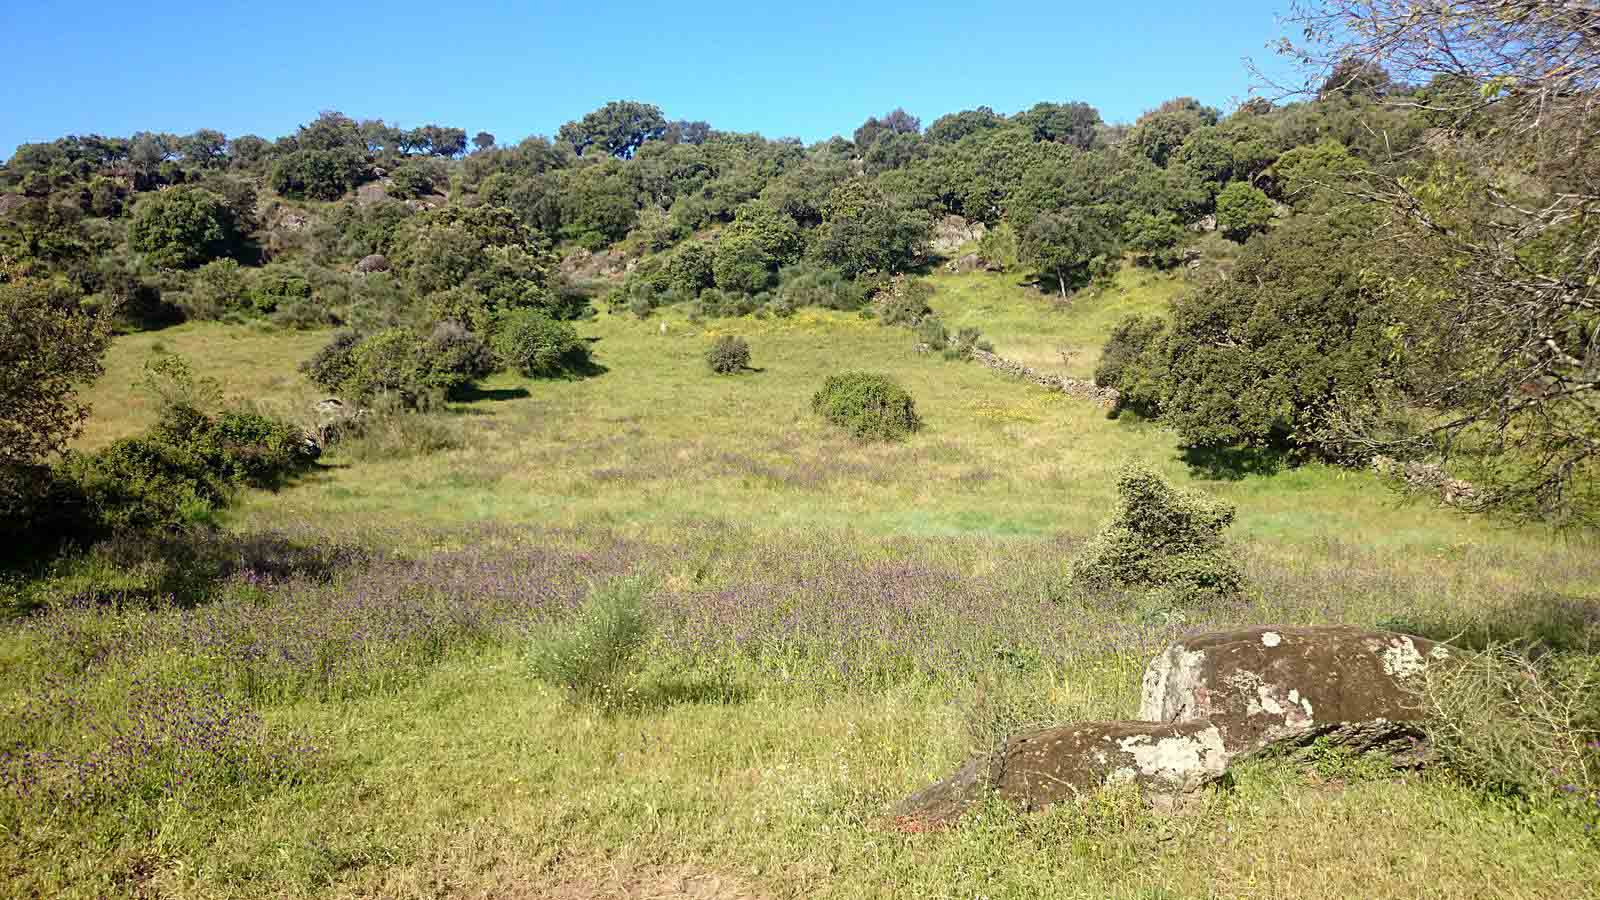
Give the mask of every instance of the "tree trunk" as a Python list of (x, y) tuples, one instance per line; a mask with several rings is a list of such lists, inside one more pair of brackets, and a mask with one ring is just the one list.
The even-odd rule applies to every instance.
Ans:
[(1063, 301), (1066, 299), (1065, 284), (1064, 278), (1061, 271), (1058, 266), (1056, 271), (1058, 278), (1058, 287)]

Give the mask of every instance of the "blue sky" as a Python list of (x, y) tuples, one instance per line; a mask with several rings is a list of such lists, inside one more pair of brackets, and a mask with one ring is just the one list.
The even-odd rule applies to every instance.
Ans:
[(669, 118), (701, 119), (717, 128), (815, 140), (850, 132), (865, 118), (901, 105), (927, 124), (943, 113), (985, 104), (1007, 114), (1042, 100), (1091, 102), (1109, 121), (1127, 121), (1170, 96), (1188, 94), (1220, 107), (1249, 95), (1245, 56), (1272, 63), (1266, 42), (1282, 33), (1276, 19), (1289, 0), (1254, 0), (1225, 4), (1172, 0), (1141, 3), (871, 3), (758, 4), (718, 0), (696, 3), (477, 3), (465, 7), (405, 0), (354, 2), (104, 6), (9, 0), (0, 7), (0, 50), (8, 63), (8, 94), (0, 120), (0, 153), (9, 156), (17, 144), (75, 133), (126, 135), (140, 129), (184, 133), (203, 127), (275, 138), (326, 108), (412, 127), (429, 122), (491, 132), (505, 142), (545, 133), (612, 98), (656, 102)]

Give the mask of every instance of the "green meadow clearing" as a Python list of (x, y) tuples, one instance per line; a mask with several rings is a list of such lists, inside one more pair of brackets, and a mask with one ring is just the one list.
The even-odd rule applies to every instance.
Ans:
[[(1398, 774), (1338, 757), (1308, 767), (1260, 762), (1180, 816), (1159, 816), (1114, 791), (1083, 805), (1030, 816), (996, 805), (951, 831), (905, 834), (884, 825), (882, 811), (1012, 727), (1057, 719), (1132, 717), (1147, 656), (1189, 626), (1250, 622), (1383, 624), (1469, 640), (1579, 634), (1600, 595), (1600, 559), (1591, 540), (1470, 518), (1395, 494), (1370, 473), (1185, 454), (1162, 428), (916, 349), (913, 333), (852, 314), (805, 310), (786, 318), (691, 321), (670, 309), (644, 320), (604, 312), (579, 327), (605, 372), (575, 381), (535, 381), (502, 374), (438, 415), (454, 447), (401, 459), (358, 459), (336, 448), (295, 485), (241, 497), (221, 521), (239, 539), (274, 532), (315, 560), (352, 560), (272, 577), (232, 562), (183, 604), (146, 611), (130, 599), (172, 589), (162, 559), (108, 552), (13, 585), (21, 606), (51, 602), (93, 581), (119, 585), (120, 607), (17, 622), (0, 636), (0, 704), (43, 703), (45, 683), (109, 702), (149, 680), (205, 686), (260, 716), (261, 746), (312, 745), (290, 766), (244, 752), (228, 771), (178, 792), (139, 791), (65, 810), (14, 804), (1, 810), (0, 891), (12, 896), (679, 897), (1600, 897), (1600, 846), (1572, 820), (1522, 809), (1437, 773)], [(1132, 460), (1238, 505), (1231, 535), (1252, 585), (1237, 605), (1173, 610), (1122, 597), (1091, 604), (1057, 594), (1072, 549), (1108, 515), (1117, 468)], [(649, 647), (638, 699), (616, 713), (578, 705), (530, 675), (527, 655), (545, 620), (513, 629), (450, 617), (480, 596), (512, 609), (521, 593), (620, 575), (650, 577), (671, 623)], [(118, 338), (95, 388), (85, 448), (136, 432), (154, 417), (134, 387), (145, 359), (180, 353), (233, 396), (300, 417), (320, 395), (294, 370), (328, 335), (201, 323)], [(1111, 325), (1125, 313), (1161, 311), (1186, 282), (1128, 270), (1107, 291), (1061, 304), (998, 274), (935, 275), (932, 305), (951, 329), (975, 324), (1002, 354), (1039, 368), (1087, 378)], [(411, 618), (453, 623), (393, 649), (320, 649), (320, 676), (262, 656), (246, 664), (181, 635), (245, 634), (269, 649), (284, 623), (379, 602), (403, 598)], [(826, 375), (849, 368), (890, 373), (914, 395), (926, 427), (905, 443), (864, 447), (840, 437), (811, 414), (810, 397)], [(750, 340), (753, 372), (714, 378), (703, 360), (712, 338), (731, 332)], [(734, 653), (717, 636), (768, 622)], [(936, 649), (952, 662), (918, 664)]]

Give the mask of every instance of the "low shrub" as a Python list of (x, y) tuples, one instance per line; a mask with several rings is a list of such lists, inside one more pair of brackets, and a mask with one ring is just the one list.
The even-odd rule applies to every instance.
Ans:
[(877, 297), (878, 317), (883, 324), (915, 327), (925, 318), (933, 314), (928, 302), (933, 292), (932, 286), (924, 280), (898, 277)]
[(330, 391), (338, 391), (354, 372), (353, 351), (363, 338), (354, 330), (341, 330), (310, 358), (301, 363), (300, 370), (312, 381)]
[(916, 332), (919, 343), (926, 346), (929, 350), (937, 352), (946, 350), (950, 343), (950, 336), (948, 330), (939, 318), (930, 316), (922, 321), (917, 327)]
[(1101, 358), (1093, 374), (1096, 385), (1119, 390), (1118, 408), (1133, 409), (1152, 416), (1159, 412), (1165, 364), (1166, 323), (1160, 318), (1128, 315), (1115, 325), (1102, 350)]
[(60, 507), (60, 529), (73, 534), (171, 530), (209, 519), (213, 511), (226, 504), (229, 494), (237, 487), (273, 488), (312, 463), (317, 455), (296, 426), (251, 412), (227, 409), (214, 417), (189, 404), (167, 406), (157, 424), (142, 436), (121, 439), (92, 454), (69, 453), (53, 472)]
[(1243, 586), (1243, 576), (1226, 551), (1222, 532), (1233, 522), (1234, 507), (1196, 491), (1176, 489), (1154, 472), (1137, 464), (1124, 468), (1117, 479), (1118, 502), (1109, 521), (1071, 564), (1068, 578), (1074, 586), (1092, 589), (1157, 589), (1170, 592), (1178, 601), (1203, 596), (1236, 595)]
[(534, 310), (519, 310), (502, 317), (495, 339), (495, 350), (503, 364), (527, 377), (551, 377), (584, 371), (591, 363), (587, 344), (581, 340), (571, 325)]
[(707, 352), (706, 361), (711, 371), (716, 374), (735, 374), (749, 367), (750, 353), (748, 343), (738, 336), (725, 335), (718, 338)]
[(812, 400), (812, 409), (831, 423), (848, 431), (857, 439), (890, 441), (902, 439), (922, 427), (913, 398), (896, 382), (886, 375), (863, 372), (849, 372), (828, 377)]
[(391, 396), (408, 408), (415, 408), (430, 396), (448, 396), (477, 382), (498, 369), (496, 356), (479, 336), (454, 321), (439, 322), (424, 336), (408, 328), (392, 327), (363, 338), (349, 331), (339, 333), (300, 368), (315, 382), (367, 407), (382, 397)]
[(638, 659), (650, 636), (650, 624), (644, 605), (648, 584), (638, 578), (624, 578), (593, 588), (578, 613), (576, 622), (564, 633), (547, 640), (535, 648), (531, 662), (535, 677), (566, 690), (575, 701), (593, 703), (603, 708), (614, 709), (625, 706), (634, 696), (631, 681), (638, 667)]
[(393, 397), (378, 399), (360, 415), (352, 417), (342, 426), (337, 445), (340, 456), (362, 461), (406, 459), (458, 448), (463, 444), (459, 433), (448, 418), (431, 411), (429, 401), (423, 400), (419, 407), (408, 407)]
[(1451, 659), (1425, 668), (1419, 693), (1427, 716), (1430, 744), (1445, 768), (1469, 784), (1526, 806), (1530, 811), (1558, 815), (1595, 833), (1600, 827), (1600, 654), (1568, 652), (1534, 656), (1516, 647), (1501, 644), (1476, 654), (1455, 653)]
[(992, 352), (994, 347), (990, 342), (983, 340), (979, 329), (972, 327), (966, 327), (958, 330), (956, 336), (948, 341), (948, 346), (942, 349), (945, 359), (952, 360), (969, 361), (977, 350)]

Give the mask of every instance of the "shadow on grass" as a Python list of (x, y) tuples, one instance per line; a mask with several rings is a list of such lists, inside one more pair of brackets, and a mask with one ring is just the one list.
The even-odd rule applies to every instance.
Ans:
[(1507, 644), (1523, 647), (1535, 656), (1550, 653), (1600, 653), (1600, 596), (1580, 596), (1551, 593), (1519, 595), (1508, 604), (1484, 617), (1419, 614), (1397, 616), (1377, 623), (1381, 628), (1450, 643), (1454, 646), (1476, 651)]
[(496, 402), (527, 398), (531, 396), (530, 391), (524, 387), (493, 389), (482, 389), (475, 386), (471, 386), (455, 392), (451, 399), (458, 402), (469, 403), (484, 401), (491, 401)]
[(1278, 473), (1288, 466), (1287, 456), (1281, 451), (1269, 449), (1240, 447), (1218, 448), (1192, 447), (1182, 449), (1180, 457), (1188, 467), (1192, 476), (1206, 480), (1223, 481), (1239, 481), (1250, 476), (1270, 476)]
[(83, 604), (146, 604), (166, 601), (187, 608), (211, 601), (226, 582), (237, 577), (271, 581), (300, 576), (324, 582), (340, 571), (367, 564), (376, 558), (373, 552), (352, 544), (295, 538), (277, 531), (236, 534), (207, 527), (193, 527), (177, 533), (120, 534), (79, 549), (67, 548), (58, 554), (18, 562), (0, 571), (28, 589), (17, 592), (11, 607), (0, 614), (9, 617), (22, 616), (55, 602)]

